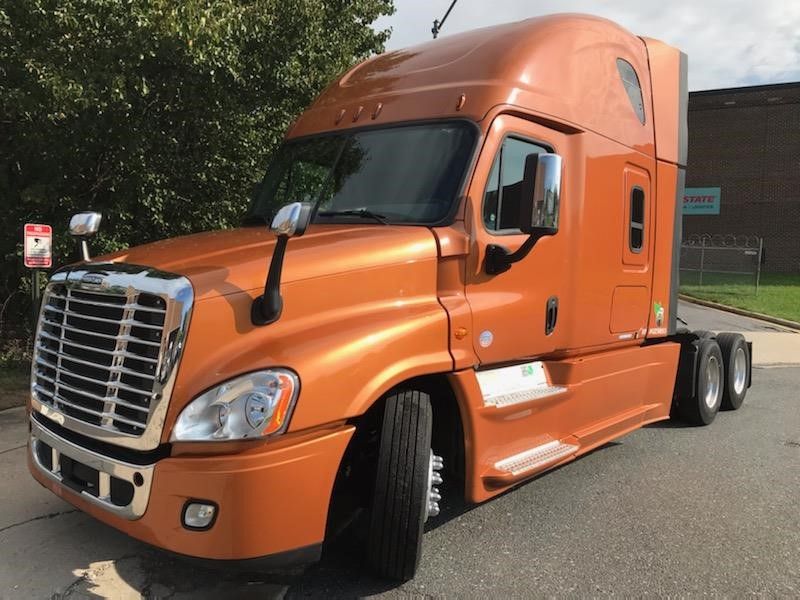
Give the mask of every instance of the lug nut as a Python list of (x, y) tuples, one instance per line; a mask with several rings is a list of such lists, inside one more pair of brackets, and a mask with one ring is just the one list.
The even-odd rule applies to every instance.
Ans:
[(441, 475), (436, 471), (435, 470), (432, 474), (432, 479), (431, 477), (432, 484), (437, 485), (443, 484), (443, 480)]
[(433, 487), (431, 489), (430, 496), (430, 500), (436, 502), (437, 502), (442, 499), (438, 489), (439, 488)]
[(433, 517), (438, 516), (440, 512), (440, 508), (439, 507), (438, 502), (429, 502), (428, 507), (428, 516)]

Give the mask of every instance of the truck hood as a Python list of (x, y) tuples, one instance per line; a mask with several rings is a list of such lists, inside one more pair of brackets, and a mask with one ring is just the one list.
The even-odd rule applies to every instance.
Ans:
[[(96, 259), (145, 265), (188, 277), (192, 283), (196, 301), (219, 296), (263, 289), (269, 262), (274, 252), (276, 237), (263, 227), (250, 227), (210, 232), (169, 239), (140, 246)], [(419, 226), (360, 225), (312, 225), (304, 236), (291, 239), (288, 244), (283, 270), (282, 284), (346, 272), (437, 257), (437, 245), (433, 233), (427, 228)]]

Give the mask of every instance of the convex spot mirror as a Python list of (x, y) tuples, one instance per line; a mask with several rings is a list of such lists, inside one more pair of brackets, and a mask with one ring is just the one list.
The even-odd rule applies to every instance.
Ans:
[(86, 238), (93, 236), (99, 229), (102, 218), (101, 213), (95, 212), (81, 212), (72, 216), (69, 225), (69, 231), (71, 235), (75, 237)]
[(312, 204), (296, 202), (284, 206), (278, 211), (272, 221), (270, 229), (274, 233), (279, 236), (290, 237), (303, 235), (311, 219), (312, 211)]
[(558, 230), (562, 168), (562, 159), (560, 155), (552, 153), (530, 154), (526, 159), (522, 191), (523, 200), (520, 204), (521, 216), (521, 231), (527, 234), (554, 235)]

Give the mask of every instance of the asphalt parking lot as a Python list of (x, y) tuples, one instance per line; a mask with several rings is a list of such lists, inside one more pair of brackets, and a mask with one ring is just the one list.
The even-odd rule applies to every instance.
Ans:
[[(754, 328), (753, 335), (775, 335), (785, 349), (781, 361), (759, 360), (748, 399), (740, 411), (721, 413), (709, 428), (692, 428), (668, 421), (644, 428), (485, 504), (469, 508), (446, 494), (444, 509), (428, 531), (419, 575), (400, 587), (371, 578), (361, 566), (360, 547), (347, 538), (334, 544), (321, 564), (301, 574), (262, 575), (203, 571), (141, 544), (88, 517), (39, 487), (28, 475), (25, 460), (27, 431), (23, 408), (0, 411), (0, 598), (281, 598), (383, 596), (389, 597), (698, 596), (800, 597), (800, 396), (800, 366), (773, 366), (779, 363), (800, 363), (794, 333), (776, 331), (735, 318), (728, 330)], [(692, 316), (682, 313), (693, 328), (721, 329), (713, 320), (730, 318), (704, 308)]]

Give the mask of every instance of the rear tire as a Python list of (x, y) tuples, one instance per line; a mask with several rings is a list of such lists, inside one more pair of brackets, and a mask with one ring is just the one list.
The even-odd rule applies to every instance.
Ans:
[(725, 410), (737, 410), (743, 404), (747, 391), (750, 367), (750, 360), (749, 349), (744, 337), (737, 333), (721, 333), (717, 337), (723, 360), (725, 373), (721, 408)]
[(695, 378), (696, 384), (693, 397), (682, 399), (679, 403), (679, 412), (682, 420), (695, 425), (709, 425), (714, 419), (721, 405), (724, 376), (723, 360), (719, 345), (713, 338), (702, 338), (697, 341), (697, 352)]
[(419, 564), (424, 521), (427, 515), (429, 496), (429, 471), (431, 463), (432, 412), (429, 395), (415, 390), (401, 390), (387, 398), (382, 427), (377, 469), (370, 521), (368, 545), (368, 561), (375, 572), (383, 577), (404, 581), (413, 578)]

